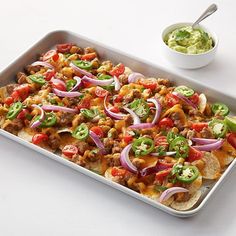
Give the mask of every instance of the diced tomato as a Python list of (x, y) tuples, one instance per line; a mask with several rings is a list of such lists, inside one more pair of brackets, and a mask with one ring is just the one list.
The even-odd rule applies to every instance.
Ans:
[(105, 97), (109, 92), (106, 90), (98, 86), (97, 86), (95, 90), (96, 97), (97, 96), (101, 98)]
[(194, 93), (190, 98), (189, 96), (189, 100), (190, 100), (195, 104), (197, 105), (199, 102), (199, 95), (196, 93)]
[(171, 93), (168, 93), (165, 98), (168, 106), (171, 107), (179, 103), (179, 98)]
[(110, 111), (115, 113), (119, 113), (120, 111), (119, 107), (115, 106), (114, 106), (110, 108)]
[(88, 88), (92, 86), (92, 83), (85, 81), (82, 80), (82, 83), (84, 88)]
[(90, 53), (89, 53), (81, 56), (81, 59), (84, 60), (88, 60), (89, 61), (97, 57), (97, 54), (94, 52)]
[(40, 142), (47, 141), (48, 140), (48, 136), (47, 135), (42, 133), (37, 133), (39, 134), (35, 134), (32, 139), (32, 143), (37, 145), (38, 144), (42, 143)]
[(121, 95), (115, 95), (113, 101), (116, 103), (118, 103), (122, 101), (123, 100), (123, 96)]
[(149, 107), (150, 108), (152, 108), (156, 106), (152, 103), (147, 103)]
[(91, 101), (90, 103), (90, 98), (83, 98), (80, 102), (77, 107), (78, 109), (79, 110), (83, 108), (89, 109), (90, 107)]
[(174, 122), (170, 118), (166, 117), (166, 118), (161, 119), (158, 124), (159, 126), (163, 128), (163, 127), (166, 128), (172, 128), (174, 126)]
[(113, 167), (111, 171), (111, 175), (115, 177), (115, 176), (119, 176), (123, 177), (126, 173), (127, 171), (125, 169), (121, 169), (116, 167)]
[[(23, 84), (19, 86), (14, 89), (14, 91), (11, 96), (13, 97), (14, 96), (18, 97), (17, 101), (20, 97), (20, 101), (21, 99), (22, 101), (26, 99), (28, 97), (30, 90), (30, 88), (28, 84)], [(13, 95), (14, 92), (18, 93), (15, 95)]]
[(123, 137), (123, 138), (126, 143), (129, 143), (133, 141), (133, 136), (128, 134)]
[(155, 146), (162, 146), (166, 148), (168, 148), (169, 144), (168, 144), (166, 136), (156, 136), (154, 139)]
[(61, 91), (66, 91), (66, 86), (62, 83), (57, 82), (53, 81), (52, 83), (52, 87), (57, 89)]
[(64, 146), (64, 147), (62, 151), (63, 155), (64, 155), (69, 158), (71, 158), (78, 153), (78, 148), (74, 145), (68, 145)]
[(26, 109), (23, 109), (17, 116), (18, 119), (20, 119), (24, 120), (29, 113), (30, 112)]
[(43, 61), (46, 61), (53, 57), (56, 53), (57, 54), (56, 50), (49, 50), (49, 51), (45, 53), (43, 57)]
[(13, 91), (11, 95), (11, 97), (12, 97), (14, 101), (18, 101), (21, 100), (19, 93), (17, 91)]
[(124, 64), (121, 63), (117, 65), (109, 72), (110, 74), (110, 75), (118, 77), (120, 75), (124, 73), (125, 69), (125, 68)]
[(59, 58), (59, 54), (57, 52), (56, 54), (52, 56), (52, 59), (54, 62), (58, 61)]
[(171, 163), (161, 159), (159, 160), (158, 161), (158, 168), (159, 170), (163, 170), (168, 169), (173, 167), (174, 163)]
[(195, 131), (199, 132), (203, 130), (203, 128), (208, 127), (208, 124), (206, 123), (201, 122), (203, 123), (193, 123), (192, 125), (192, 129), (197, 130)]
[(192, 147), (190, 147), (189, 150), (188, 157), (186, 159), (187, 162), (193, 162), (193, 161), (201, 159), (203, 157), (203, 153), (200, 151)]
[(168, 169), (167, 169), (160, 171), (157, 173), (156, 172), (155, 179), (156, 181), (163, 182), (165, 178), (169, 175), (172, 169), (170, 168)]
[(139, 81), (139, 85), (140, 83), (143, 87), (144, 85), (144, 88), (149, 89), (153, 91), (154, 90), (158, 87), (158, 84), (156, 79), (151, 79), (151, 78), (149, 79), (142, 79)]
[(102, 138), (104, 135), (102, 128), (98, 126), (95, 126), (90, 129), (90, 130), (94, 132), (99, 138)]
[(70, 43), (67, 43), (63, 44), (59, 44), (56, 46), (57, 50), (57, 52), (62, 53), (69, 53), (72, 46), (72, 44)]
[(9, 106), (14, 102), (14, 98), (12, 97), (7, 97), (4, 102), (5, 104)]
[(50, 81), (55, 74), (56, 72), (53, 70), (49, 70), (44, 74), (45, 78), (44, 76), (45, 80)]
[(229, 142), (236, 150), (236, 133), (230, 133), (227, 137), (228, 144)]

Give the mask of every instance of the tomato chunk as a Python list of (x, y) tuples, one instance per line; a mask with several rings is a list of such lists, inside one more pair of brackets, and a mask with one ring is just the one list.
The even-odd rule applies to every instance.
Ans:
[(54, 70), (47, 70), (49, 71), (45, 72), (44, 76), (45, 74), (45, 80), (50, 81), (52, 78), (56, 73)]
[(115, 177), (115, 176), (119, 176), (123, 177), (126, 173), (127, 171), (124, 169), (120, 169), (116, 167), (113, 167), (111, 171), (111, 175)]
[(72, 46), (72, 44), (70, 43), (67, 43), (63, 44), (59, 44), (56, 46), (57, 50), (57, 52), (62, 53), (69, 53)]
[(125, 68), (124, 64), (121, 63), (117, 65), (109, 72), (110, 74), (110, 75), (118, 77), (120, 75), (124, 73), (125, 69)]
[(203, 153), (200, 151), (192, 147), (189, 148), (188, 158), (187, 156), (186, 161), (190, 162), (194, 162), (193, 161), (201, 159), (203, 157)]
[(44, 141), (47, 141), (48, 140), (48, 136), (46, 134), (40, 133), (38, 133), (34, 135), (32, 139), (32, 143), (37, 145), (38, 144), (39, 144)]
[(236, 150), (236, 133), (231, 133), (227, 136), (227, 140)]
[(74, 145), (68, 145), (64, 146), (64, 147), (62, 151), (63, 155), (64, 155), (69, 158), (71, 158), (78, 153), (78, 148)]
[(129, 143), (133, 141), (133, 136), (128, 134), (123, 137), (123, 138), (126, 143)]
[(168, 118), (164, 118), (159, 121), (159, 126), (162, 128), (172, 128), (174, 126), (174, 122), (171, 120), (173, 119), (171, 119), (167, 117)]
[(14, 98), (12, 97), (7, 97), (4, 102), (5, 104), (9, 106), (14, 102)]
[(192, 129), (197, 130), (195, 131), (199, 132), (203, 130), (203, 128), (207, 128), (209, 126), (207, 125), (209, 124), (205, 123), (201, 122), (203, 123), (193, 123), (192, 125)]
[(95, 126), (90, 129), (90, 130), (94, 132), (99, 138), (102, 138), (104, 135), (102, 128), (98, 126)]
[(142, 79), (139, 81), (139, 85), (140, 83), (143, 87), (144, 85), (144, 88), (149, 89), (153, 91), (154, 90), (158, 87), (158, 83), (156, 79), (149, 78), (147, 79)]
[(97, 86), (95, 90), (96, 97), (97, 96), (101, 98), (105, 97), (109, 92), (106, 90), (98, 86)]
[(169, 168), (158, 172), (157, 174), (156, 172), (155, 179), (155, 180), (159, 182), (163, 182), (165, 178), (169, 175), (172, 169), (173, 168)]
[(169, 144), (168, 144), (166, 136), (156, 136), (154, 139), (155, 146), (163, 146), (166, 150), (168, 148)]
[(43, 57), (43, 61), (46, 61), (50, 59), (56, 54), (57, 54), (56, 50), (49, 50), (49, 51), (45, 53)]
[(110, 108), (110, 111), (115, 113), (119, 113), (120, 111), (119, 107), (115, 106), (114, 106)]
[(172, 93), (168, 93), (165, 98), (168, 106), (171, 107), (179, 103), (179, 98), (173, 94)]
[(84, 60), (90, 60), (88, 61), (92, 60), (97, 57), (97, 54), (94, 52), (90, 53), (89, 53), (81, 56), (81, 59)]

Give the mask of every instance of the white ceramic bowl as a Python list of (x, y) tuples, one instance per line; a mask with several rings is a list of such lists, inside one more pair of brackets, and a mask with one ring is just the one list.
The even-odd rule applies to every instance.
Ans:
[(184, 26), (192, 25), (192, 23), (178, 23), (168, 26), (162, 33), (162, 46), (164, 53), (169, 61), (176, 66), (181, 68), (188, 69), (193, 69), (200, 68), (207, 65), (214, 59), (218, 45), (218, 39), (215, 33), (214, 33), (210, 31), (205, 27), (201, 25), (200, 24), (200, 28), (201, 28), (211, 36), (214, 42), (214, 47), (210, 50), (204, 53), (198, 54), (187, 54), (176, 51), (167, 46), (164, 41), (165, 36), (169, 33), (178, 28), (180, 28)]

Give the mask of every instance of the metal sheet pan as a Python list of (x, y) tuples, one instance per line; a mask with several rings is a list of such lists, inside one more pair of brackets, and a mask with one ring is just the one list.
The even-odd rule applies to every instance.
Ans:
[[(38, 55), (52, 48), (59, 43), (72, 42), (76, 43), (82, 47), (90, 46), (95, 47), (102, 59), (109, 59), (115, 62), (122, 62), (133, 70), (144, 74), (148, 76), (152, 76), (168, 78), (177, 85), (182, 84), (193, 87), (196, 90), (207, 94), (208, 99), (211, 101), (217, 101), (220, 97), (220, 101), (228, 105), (233, 113), (236, 113), (236, 98), (210, 88), (199, 82), (191, 81), (191, 79), (174, 73), (169, 70), (146, 61), (109, 47), (97, 42), (68, 31), (55, 31), (48, 34), (7, 67), (5, 70), (0, 73), (0, 87), (13, 82), (14, 82), (16, 77), (16, 73), (22, 70), (24, 66), (31, 63), (37, 59)], [(76, 170), (101, 182), (117, 189), (136, 198), (161, 210), (178, 217), (189, 217), (194, 215), (200, 211), (205, 205), (213, 194), (220, 186), (232, 170), (236, 163), (236, 159), (231, 163), (218, 181), (207, 185), (200, 202), (191, 210), (180, 212), (152, 200), (128, 188), (114, 182), (112, 182), (99, 175), (61, 157), (26, 141), (5, 131), (0, 129), (0, 134), (44, 155)]]

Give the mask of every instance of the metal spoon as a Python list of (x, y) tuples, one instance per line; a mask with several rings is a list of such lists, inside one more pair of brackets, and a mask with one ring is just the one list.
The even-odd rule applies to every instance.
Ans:
[(200, 22), (206, 18), (211, 15), (218, 9), (216, 4), (211, 4), (202, 14), (192, 25), (192, 28), (195, 28)]

